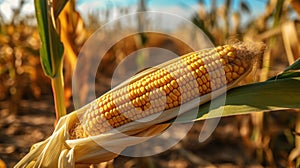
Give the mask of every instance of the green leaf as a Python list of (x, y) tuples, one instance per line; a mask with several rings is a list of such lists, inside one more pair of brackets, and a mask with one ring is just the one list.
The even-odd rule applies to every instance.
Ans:
[(291, 65), (284, 70), (284, 72), (292, 70), (300, 70), (300, 59), (297, 60)]
[(54, 78), (61, 67), (63, 54), (63, 49), (64, 51), (63, 45), (60, 40), (58, 33), (57, 33), (53, 24), (50, 12), (50, 10), (48, 10), (48, 6), (47, 1), (42, 0), (35, 0), (35, 8), (38, 26), (40, 37), (42, 44), (40, 51), (41, 63), (43, 68), (46, 75), (52, 78)]
[(299, 59), (296, 61), (291, 65), (284, 70), (283, 73), (280, 74), (273, 77), (268, 80), (271, 80), (282, 79), (287, 78), (300, 76), (299, 73), (300, 75), (300, 59)]
[[(290, 108), (300, 108), (300, 75), (297, 73), (298, 77), (273, 80), (268, 81), (264, 82), (260, 82), (246, 85), (235, 88), (227, 92), (225, 104), (224, 106), (219, 106), (214, 108), (210, 107), (211, 101), (199, 107), (197, 119), (194, 120), (200, 120), (211, 118), (245, 114), (256, 112), (276, 110), (280, 110)], [(184, 114), (175, 121), (186, 122), (193, 120), (191, 117), (196, 110), (192, 110)], [(215, 104), (221, 104), (224, 100), (220, 97), (213, 100)], [(294, 73), (293, 76), (297, 76)]]

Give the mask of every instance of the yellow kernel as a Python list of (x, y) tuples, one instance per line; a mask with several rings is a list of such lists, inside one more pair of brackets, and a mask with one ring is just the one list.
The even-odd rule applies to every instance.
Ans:
[(227, 53), (227, 56), (232, 57), (234, 57), (233, 51), (232, 53), (231, 51)]
[(140, 100), (138, 96), (136, 99), (136, 101), (138, 105), (138, 106), (142, 106), (142, 102)]
[(169, 108), (173, 108), (174, 107), (173, 103), (169, 103), (171, 104), (168, 104)]
[(210, 86), (211, 82), (207, 82), (205, 85), (208, 87), (206, 88), (210, 88)]
[(202, 85), (202, 88), (205, 92), (207, 90), (207, 86), (206, 85)]
[(138, 104), (135, 98), (133, 101), (132, 99), (132, 103), (136, 108), (138, 105)]
[(114, 126), (114, 122), (115, 123), (113, 119), (111, 119), (109, 120), (108, 121), (111, 126)]
[(226, 48), (230, 51), (233, 51), (235, 49), (230, 45), (229, 44)]
[(110, 112), (106, 112), (104, 115), (106, 119), (111, 119), (111, 117), (112, 117)]
[(164, 100), (160, 99), (158, 99), (153, 101), (154, 107), (159, 107), (162, 103), (166, 103), (162, 101)]
[(120, 116), (117, 116), (116, 119), (119, 124), (122, 120)]
[(135, 82), (137, 83), (137, 86), (138, 88), (142, 86), (140, 85), (142, 85), (140, 81)]
[(211, 90), (215, 90), (217, 88), (215, 82), (211, 82), (210, 86), (211, 85), (210, 87), (213, 89)]
[(223, 47), (221, 46), (219, 46), (215, 48), (217, 49), (215, 50), (219, 51), (223, 50)]
[(216, 62), (212, 62), (211, 65), (213, 69), (217, 69), (219, 66)]
[(150, 83), (151, 79), (150, 78), (146, 78), (146, 83)]
[(166, 94), (169, 94), (170, 92), (170, 90), (167, 85), (164, 85), (163, 87), (165, 91)]
[(207, 80), (208, 81), (210, 81), (210, 77), (208, 73), (207, 74), (206, 72), (205, 77)]
[(228, 64), (228, 66), (231, 72), (233, 71), (233, 66), (230, 64)]
[(111, 103), (113, 102), (111, 102), (107, 104), (107, 106), (110, 110), (111, 109), (115, 106)]
[(191, 72), (192, 75), (188, 75), (195, 78), (197, 77), (197, 75), (195, 71), (194, 71)]
[(193, 96), (191, 96), (191, 92), (187, 92), (187, 99), (189, 99)]
[(219, 51), (220, 57), (223, 57), (227, 54), (222, 50), (223, 51)]
[(115, 124), (118, 123), (117, 116), (112, 118)]
[(229, 62), (225, 59), (221, 58), (220, 61), (223, 65), (229, 64), (227, 63)]
[(204, 67), (207, 71), (211, 71), (211, 67), (210, 64), (205, 64)]
[(149, 95), (148, 97), (145, 93), (142, 97), (147, 103), (149, 100)]
[(168, 96), (167, 99), (167, 103), (172, 103), (173, 100)]
[(101, 119), (105, 119), (105, 115), (103, 114), (100, 115)]
[(151, 103), (147, 102), (144, 107), (146, 108), (146, 109), (151, 107)]
[(145, 86), (145, 88), (147, 92), (151, 91), (151, 87), (149, 86)]
[(231, 72), (227, 72), (226, 74), (226, 78), (229, 79), (233, 78), (232, 77), (232, 73)]
[(224, 71), (221, 69), (219, 69), (215, 71), (217, 75), (217, 77), (223, 76), (222, 75)]
[(106, 111), (108, 110), (106, 103), (103, 107), (103, 110)]
[(195, 62), (194, 60), (192, 64), (194, 65), (194, 68), (195, 66), (194, 70), (198, 69), (199, 65), (200, 66), (198, 62), (197, 61), (196, 59)]
[(171, 99), (175, 101), (176, 99), (177, 101), (177, 96), (172, 92), (168, 95), (172, 98)]
[(201, 75), (201, 81), (202, 79), (203, 83), (206, 83), (208, 81), (206, 77), (205, 76), (204, 74), (202, 77)]
[(179, 103), (178, 101), (174, 101), (173, 103), (174, 107), (176, 107), (180, 104)]
[(224, 71), (226, 72), (230, 72), (230, 70), (228, 66), (224, 66)]
[(198, 77), (202, 76), (202, 72), (198, 69), (196, 69), (195, 72), (196, 72)]
[(171, 84), (169, 83), (168, 82), (167, 87), (171, 90), (173, 90), (173, 88)]
[(110, 113), (112, 116), (116, 116), (119, 115), (118, 110), (117, 112), (116, 108), (115, 108), (111, 110)]
[(198, 85), (202, 85), (203, 83), (204, 82), (200, 79), (202, 78), (197, 78), (197, 81)]
[(199, 65), (200, 66), (204, 65), (204, 64), (202, 60), (203, 59), (198, 59), (197, 61)]
[(203, 93), (203, 91), (202, 86), (199, 86), (198, 89), (201, 96)]
[(173, 92), (176, 96), (180, 96), (181, 95), (179, 91), (176, 89), (174, 89)]
[(187, 68), (191, 71), (193, 71), (193, 68), (189, 65), (187, 65)]
[(238, 73), (239, 74), (243, 74), (245, 71), (246, 70), (242, 67), (240, 67)]
[(186, 81), (184, 77), (182, 75), (180, 78), (179, 76), (179, 81), (180, 85), (185, 85), (186, 83)]
[(156, 81), (153, 82), (155, 87), (159, 87), (159, 85), (158, 81), (154, 80)]
[(235, 79), (236, 79), (240, 76), (235, 72), (232, 73), (232, 78)]
[(213, 80), (214, 79), (218, 76), (217, 75), (215, 71), (213, 71), (209, 74)]
[(139, 103), (140, 101), (143, 106), (146, 102), (146, 101), (141, 97), (139, 99)]
[(199, 67), (196, 65), (196, 61), (195, 63), (191, 63), (191, 68), (192, 66), (193, 70), (197, 69)]
[(238, 72), (239, 68), (237, 65), (233, 65), (233, 68), (234, 72)]
[(142, 82), (143, 87), (144, 86), (148, 85), (147, 84), (147, 83), (144, 79)]
[(229, 51), (227, 47), (227, 45), (223, 50), (223, 52), (227, 54)]
[(122, 114), (118, 116), (120, 119), (122, 121), (126, 119), (124, 115), (122, 115)]
[(146, 91), (144, 87), (142, 85), (140, 88), (141, 94), (144, 94)]
[(166, 80), (163, 78), (160, 79), (162, 84), (165, 85), (166, 84)]
[(227, 82), (226, 78), (223, 76), (221, 78), (221, 82), (222, 84), (226, 84)]
[(177, 80), (172, 80), (171, 83), (171, 85), (175, 88), (179, 87), (178, 86), (177, 82), (175, 81)]
[(202, 66), (199, 68), (202, 73), (205, 74), (207, 72), (205, 68), (203, 67), (205, 66)]
[(215, 81), (217, 86), (221, 85), (221, 79), (220, 78), (216, 78)]

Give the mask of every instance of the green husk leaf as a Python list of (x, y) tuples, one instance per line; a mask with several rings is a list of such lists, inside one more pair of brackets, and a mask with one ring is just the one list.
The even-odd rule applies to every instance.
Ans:
[(63, 45), (60, 40), (58, 33), (57, 33), (53, 24), (50, 12), (50, 10), (48, 10), (49, 5), (48, 7), (47, 1), (45, 1), (35, 0), (35, 8), (38, 25), (38, 29), (40, 34), (40, 37), (42, 44), (40, 51), (40, 53), (41, 63), (45, 74), (50, 77), (53, 78), (55, 77), (58, 71), (61, 67), (63, 55), (63, 49), (64, 51)]
[(284, 70), (283, 73), (282, 73), (271, 78), (268, 80), (272, 80), (281, 79), (295, 77), (300, 76), (299, 73), (300, 75), (300, 59), (297, 60), (291, 65)]
[[(224, 105), (215, 107), (211, 107), (211, 102), (209, 102), (200, 106), (198, 111), (198, 115), (196, 119), (191, 119), (192, 113), (196, 110), (192, 110), (182, 115), (177, 121), (186, 122), (194, 120), (195, 121), (202, 120), (210, 118), (214, 118), (228, 116), (244, 114), (266, 111), (272, 111), (285, 109), (292, 108), (300, 108), (300, 73), (298, 72), (294, 73), (290, 72), (289, 74), (289, 78), (271, 80), (264, 82), (260, 82), (246, 85), (235, 88), (227, 92), (226, 96), (226, 100)], [(215, 104), (221, 104), (223, 100), (222, 97), (220, 97), (213, 100)]]

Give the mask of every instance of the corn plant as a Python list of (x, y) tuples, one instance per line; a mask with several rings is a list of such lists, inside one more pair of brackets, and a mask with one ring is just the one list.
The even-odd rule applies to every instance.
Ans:
[(41, 62), (44, 72), (51, 80), (52, 87), (53, 91), (55, 105), (56, 117), (57, 121), (62, 116), (66, 115), (66, 109), (64, 103), (64, 85), (62, 69), (63, 53), (64, 49), (59, 36), (57, 28), (57, 21), (59, 13), (60, 13), (67, 1), (41, 1), (35, 0), (35, 7), (38, 26), (40, 37), (42, 44), (40, 51)]
[[(181, 105), (185, 106), (185, 113), (181, 115), (179, 122), (188, 122), (221, 117), (261, 112), (269, 112), (294, 108), (300, 108), (299, 100), (300, 94), (298, 87), (300, 83), (300, 60), (295, 61), (292, 65), (286, 68), (283, 72), (263, 81), (236, 87), (236, 83), (245, 77), (250, 72), (257, 57), (262, 56), (265, 50), (265, 45), (261, 43), (246, 43), (242, 42), (194, 52), (164, 63), (154, 68), (142, 72), (81, 108), (65, 116), (63, 101), (62, 57), (63, 47), (56, 29), (56, 20), (65, 3), (60, 4), (54, 3), (50, 7), (46, 2), (35, 1), (39, 28), (42, 44), (41, 53), (42, 63), (45, 73), (51, 78), (53, 86), (58, 121), (54, 133), (47, 139), (34, 145), (29, 153), (18, 163), (15, 167), (63, 167), (86, 166), (110, 160), (118, 156), (121, 151), (130, 146), (143, 142), (139, 140), (135, 141), (131, 140), (127, 135), (145, 136), (156, 135), (168, 128), (177, 114), (176, 112)], [(211, 109), (210, 104), (212, 91), (217, 91), (227, 85), (225, 90), (217, 92), (220, 96), (228, 89), (225, 104)], [(137, 123), (133, 121), (150, 117), (161, 110), (165, 110), (159, 119), (144, 123)], [(103, 146), (108, 146), (119, 152), (110, 152), (95, 142), (101, 142)], [(161, 100), (162, 92), (166, 93), (166, 102)], [(196, 118), (193, 108), (200, 106)], [(214, 102), (222, 101), (222, 98), (215, 98)], [(150, 100), (150, 95), (154, 96), (155, 100)], [(83, 118), (83, 122), (79, 121), (78, 117)], [(297, 158), (297, 152), (292, 159)], [(200, 96), (201, 102), (197, 101)]]
[[(0, 100), (10, 100), (9, 109), (10, 113), (16, 113), (19, 111), (20, 101), (24, 95), (28, 94), (28, 92), (37, 98), (41, 93), (41, 89), (38, 87), (37, 80), (39, 65), (38, 58), (39, 38), (34, 27), (29, 24), (30, 20), (30, 16), (21, 16), (20, 12), (22, 9), (25, 3), (24, 1), (20, 1), (17, 9), (12, 9), (13, 15), (10, 21), (6, 22), (1, 22), (0, 35), (0, 51), (0, 88), (1, 92), (0, 95)], [(31, 85), (29, 86), (30, 81)]]

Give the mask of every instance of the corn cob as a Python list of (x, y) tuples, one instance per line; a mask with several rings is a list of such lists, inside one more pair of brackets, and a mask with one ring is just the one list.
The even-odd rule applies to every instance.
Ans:
[(200, 96), (208, 94), (215, 90), (219, 89), (233, 83), (237, 82), (251, 70), (255, 57), (263, 53), (264, 45), (260, 43), (248, 43), (240, 42), (235, 44), (229, 45), (219, 46), (215, 48), (201, 50), (196, 52), (193, 52), (158, 66), (147, 73), (133, 79), (107, 93), (100, 97), (90, 104), (84, 114), (81, 122), (71, 133), (71, 138), (80, 138), (97, 135), (108, 131), (112, 129), (133, 121), (138, 120), (150, 115), (179, 106)]

